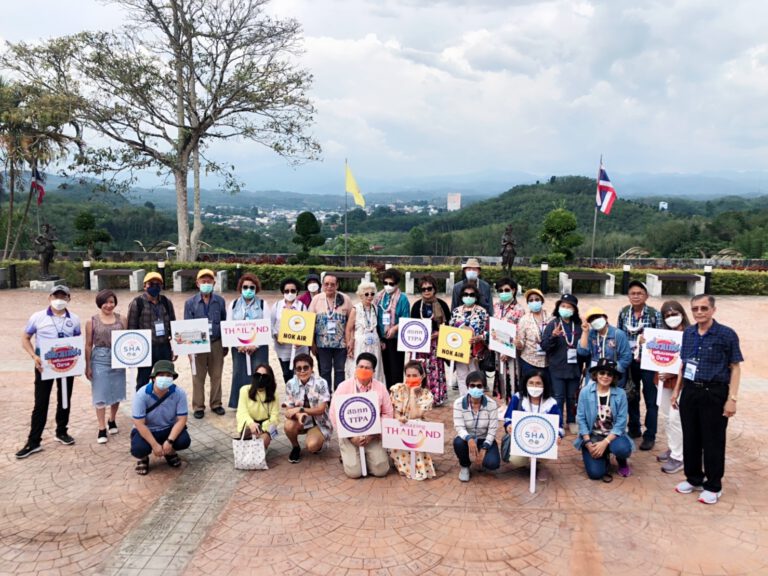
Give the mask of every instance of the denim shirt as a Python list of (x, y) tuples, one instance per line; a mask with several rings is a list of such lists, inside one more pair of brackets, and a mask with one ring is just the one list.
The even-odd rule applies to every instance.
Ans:
[[(579, 428), (578, 438), (572, 444), (580, 450), (584, 442), (583, 436), (591, 433), (593, 425), (598, 416), (597, 384), (591, 380), (581, 391), (578, 398), (576, 422)], [(611, 433), (617, 437), (625, 436), (628, 419), (628, 403), (626, 393), (620, 387), (611, 387), (609, 402), (614, 421)], [(635, 449), (634, 443), (629, 439), (633, 450)]]
[(600, 350), (599, 343), (603, 342), (603, 337), (599, 336), (597, 331), (590, 329), (588, 336), (588, 348), (584, 348), (579, 344), (576, 352), (581, 356), (588, 356), (593, 366), (602, 356), (612, 361), (616, 362), (618, 371), (624, 374), (631, 363), (633, 356), (626, 334), (622, 331), (614, 327), (609, 325), (605, 339), (605, 351)]

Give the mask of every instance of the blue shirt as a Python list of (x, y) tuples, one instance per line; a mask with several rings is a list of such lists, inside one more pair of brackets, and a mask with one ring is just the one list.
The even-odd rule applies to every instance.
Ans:
[(579, 345), (577, 350), (579, 355), (589, 356), (591, 360), (591, 366), (595, 365), (600, 358), (606, 358), (617, 363), (617, 368), (621, 373), (625, 373), (633, 358), (631, 349), (626, 334), (622, 331), (614, 327), (609, 325), (605, 337), (600, 335), (593, 329), (589, 329), (588, 340), (588, 348), (583, 348)]
[(505, 413), (504, 420), (505, 428), (512, 423), (512, 419), (513, 411), (519, 411), (531, 413), (544, 413), (558, 416), (559, 424), (558, 434), (561, 438), (564, 436), (563, 423), (563, 416), (556, 400), (552, 397), (546, 399), (542, 397), (539, 405), (534, 408), (528, 397), (522, 399), (519, 392), (513, 395)]
[(35, 335), (36, 341), (36, 353), (39, 353), (39, 339), (50, 340), (60, 338), (77, 336), (81, 336), (81, 324), (78, 316), (65, 309), (65, 316), (56, 316), (50, 307), (44, 310), (37, 312), (30, 317), (25, 328), (25, 333), (30, 336)]
[(698, 334), (698, 327), (695, 323), (684, 330), (682, 343), (681, 354), (683, 369), (687, 361), (692, 360), (698, 363), (695, 377), (697, 382), (706, 382), (729, 383), (731, 375), (730, 365), (744, 361), (739, 344), (739, 339), (735, 331), (714, 321), (705, 335)]
[(184, 319), (194, 319), (207, 318), (211, 326), (210, 335), (213, 342), (221, 339), (221, 330), (220, 325), (221, 321), (226, 321), (226, 307), (224, 299), (220, 296), (216, 294), (211, 294), (209, 302), (207, 304), (202, 300), (202, 295), (199, 293), (185, 301), (184, 314)]
[(167, 393), (169, 397), (147, 415), (146, 410), (161, 399), (154, 392), (153, 383), (151, 382), (136, 392), (132, 405), (132, 418), (137, 419), (144, 419), (146, 425), (151, 432), (167, 429), (175, 424), (179, 416), (186, 416), (188, 412), (187, 396), (184, 390), (174, 385), (169, 386)]

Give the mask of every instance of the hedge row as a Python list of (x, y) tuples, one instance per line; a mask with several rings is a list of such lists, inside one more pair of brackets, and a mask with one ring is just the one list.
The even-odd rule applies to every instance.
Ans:
[[(714, 270), (712, 277), (712, 293), (719, 295), (768, 295), (768, 272)], [(281, 280), (291, 276), (302, 281), (312, 269), (323, 270), (314, 266), (259, 264), (241, 266), (242, 273), (249, 271), (257, 276), (266, 290), (277, 290)], [(84, 287), (83, 269), (79, 262), (54, 262), (51, 267), (52, 273), (60, 276), (67, 285), (76, 288)], [(16, 261), (18, 285), (24, 287), (39, 276), (39, 265), (37, 261)], [(540, 270), (536, 268), (512, 268), (512, 277), (526, 288), (540, 286)], [(156, 265), (146, 262), (93, 262), (93, 268), (119, 268), (157, 270)], [(424, 272), (455, 272), (457, 281), (462, 273), (459, 266), (398, 266), (400, 271)], [(646, 273), (691, 273), (691, 270), (671, 270), (655, 271), (651, 269), (631, 270), (630, 278), (645, 281)], [(590, 271), (589, 268), (564, 268), (549, 269), (549, 291), (557, 291), (558, 273), (563, 270), (574, 271)], [(167, 262), (165, 275), (170, 285), (173, 270), (189, 268), (201, 268), (206, 265), (199, 263), (191, 264)], [(233, 290), (235, 286), (234, 278), (237, 265), (228, 263), (216, 263), (214, 270), (229, 270), (227, 289)], [(504, 276), (504, 271), (498, 267), (485, 267), (482, 272), (483, 278), (492, 283)], [(573, 290), (578, 293), (598, 292), (597, 282), (575, 281)], [(665, 284), (664, 292), (671, 295), (685, 293), (685, 286), (681, 283)], [(373, 279), (377, 280), (383, 268), (349, 267), (346, 271), (371, 271)], [(110, 278), (114, 288), (128, 289), (128, 278)], [(620, 294), (622, 273), (619, 269), (602, 270), (614, 274), (616, 278), (616, 293)], [(356, 281), (343, 281), (341, 289), (352, 292), (356, 287)]]

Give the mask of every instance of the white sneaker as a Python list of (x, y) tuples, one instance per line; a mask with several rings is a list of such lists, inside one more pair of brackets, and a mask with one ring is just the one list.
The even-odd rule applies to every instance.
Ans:
[(569, 429), (570, 433), (574, 435), (578, 435), (579, 428), (577, 423), (570, 423), (569, 425)]
[(682, 481), (675, 487), (675, 491), (681, 494), (689, 494), (696, 490), (700, 492), (704, 490), (702, 485), (696, 486), (691, 484), (687, 481)]
[(99, 430), (97, 439), (97, 443), (102, 444), (104, 444), (108, 442), (107, 430), (103, 430)]
[(722, 491), (717, 492), (713, 492), (708, 490), (704, 490), (701, 494), (698, 499), (699, 502), (710, 505), (716, 504), (722, 494)]
[(471, 474), (470, 473), (470, 468), (468, 467), (461, 467), (459, 475), (459, 480), (463, 482), (468, 482), (470, 479)]

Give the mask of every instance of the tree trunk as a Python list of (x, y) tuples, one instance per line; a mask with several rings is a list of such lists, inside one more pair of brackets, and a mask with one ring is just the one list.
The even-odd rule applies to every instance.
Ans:
[(199, 147), (195, 147), (192, 157), (193, 173), (193, 209), (194, 213), (193, 226), (190, 238), (190, 261), (196, 261), (200, 250), (200, 240), (204, 226), (202, 222), (201, 213), (200, 169), (199, 156)]
[(24, 212), (21, 220), (18, 226), (13, 245), (8, 255), (8, 259), (12, 259), (14, 255), (26, 223), (32, 199), (35, 193), (34, 189), (30, 181), (30, 188), (28, 197), (25, 206)]
[(9, 250), (10, 239), (12, 234), (14, 202), (16, 182), (16, 172), (14, 163), (10, 161), (9, 168), (9, 191), (8, 214), (6, 237), (2, 261), (9, 259), (8, 248)]
[(177, 260), (185, 262), (190, 260), (190, 252), (189, 233), (187, 188), (188, 170), (185, 164), (181, 169), (174, 170), (174, 174), (177, 204), (177, 227), (178, 231), (177, 254)]

